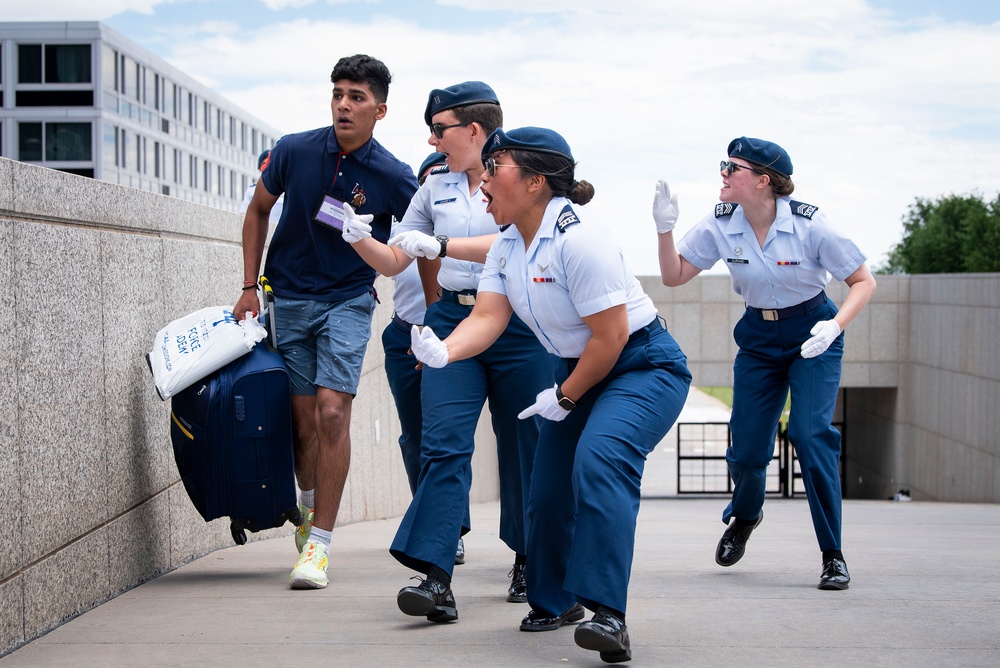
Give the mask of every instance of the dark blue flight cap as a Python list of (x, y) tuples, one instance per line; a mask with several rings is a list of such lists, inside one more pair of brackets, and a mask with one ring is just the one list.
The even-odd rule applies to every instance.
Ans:
[(793, 170), (792, 162), (787, 152), (780, 146), (772, 142), (756, 138), (740, 137), (731, 141), (727, 150), (729, 157), (739, 157), (760, 166), (767, 167), (786, 177), (791, 177)]
[(260, 170), (265, 161), (269, 158), (270, 153), (270, 149), (265, 149), (259, 154), (257, 166), (258, 170)]
[(502, 150), (511, 149), (555, 154), (563, 156), (575, 163), (569, 145), (561, 135), (552, 130), (536, 127), (524, 127), (511, 130), (506, 133), (500, 128), (491, 133), (483, 147), (481, 156), (484, 161), (494, 152)]
[(416, 173), (418, 178), (431, 166), (445, 163), (446, 159), (446, 154), (438, 152), (433, 152), (424, 159)]
[(445, 110), (468, 105), (486, 103), (500, 105), (499, 100), (491, 87), (480, 81), (468, 81), (441, 89), (435, 89), (430, 92), (424, 116), (426, 125), (430, 126), (434, 115)]

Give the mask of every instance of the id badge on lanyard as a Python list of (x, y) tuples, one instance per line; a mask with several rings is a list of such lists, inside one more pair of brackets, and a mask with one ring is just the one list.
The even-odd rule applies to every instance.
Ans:
[(314, 217), (314, 221), (323, 226), (328, 227), (343, 232), (343, 223), (346, 215), (344, 209), (344, 202), (336, 198), (328, 193), (324, 193), (323, 198), (319, 205), (316, 213)]

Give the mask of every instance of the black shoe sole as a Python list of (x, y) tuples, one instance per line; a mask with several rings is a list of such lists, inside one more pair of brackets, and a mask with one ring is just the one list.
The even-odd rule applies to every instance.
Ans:
[(818, 589), (831, 591), (834, 590), (847, 590), (849, 587), (849, 582), (840, 583), (828, 582), (822, 582), (818, 585)]
[(584, 618), (585, 614), (583, 607), (579, 605), (578, 604), (562, 615), (556, 618), (551, 624), (541, 625), (531, 625), (521, 624), (520, 630), (526, 632), (540, 632), (556, 630), (566, 624), (579, 622)]
[(417, 591), (403, 589), (397, 596), (397, 605), (403, 613), (412, 616), (421, 616), (426, 617), (428, 621), (440, 623), (458, 620), (457, 610), (455, 607), (435, 605), (433, 601)]
[(507, 602), (516, 603), (527, 603), (527, 598), (526, 594), (521, 595), (517, 595), (508, 593), (506, 600)]
[(577, 645), (582, 648), (599, 652), (602, 660), (607, 663), (614, 663), (630, 661), (632, 657), (630, 647), (626, 647), (613, 636), (589, 626), (578, 626), (574, 635), (574, 639)]

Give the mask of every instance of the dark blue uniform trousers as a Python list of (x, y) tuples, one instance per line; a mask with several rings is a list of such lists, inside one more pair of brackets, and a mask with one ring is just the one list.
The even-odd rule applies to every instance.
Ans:
[[(551, 615), (561, 614), (578, 601), (592, 610), (600, 604), (625, 613), (640, 496), (640, 483), (647, 454), (655, 448), (677, 418), (687, 398), (691, 378), (683, 352), (657, 318), (648, 328), (633, 334), (609, 375), (580, 398), (575, 408), (563, 422), (544, 421), (539, 438), (528, 505), (527, 597), (532, 609)], [(573, 359), (557, 375), (562, 380), (572, 369)]]
[[(428, 563), (452, 574), (456, 545), (460, 536), (469, 530), (468, 506), (472, 477), (471, 462), (474, 449), (474, 436), (484, 402), (488, 399), (497, 446), (501, 511), (499, 537), (516, 553), (525, 554), (524, 509), (541, 418), (517, 419), (518, 413), (533, 403), (538, 392), (553, 385), (556, 358), (543, 348), (532, 331), (514, 314), (507, 328), (493, 346), (474, 358), (451, 363), (440, 369), (424, 367), (421, 390), (423, 414), (420, 476), (417, 489), (389, 550), (404, 565), (424, 573)], [(471, 311), (471, 307), (442, 299), (428, 307), (424, 322), (443, 340)]]
[(819, 321), (832, 319), (838, 311), (832, 301), (828, 297), (811, 312), (777, 321), (766, 321), (758, 314), (748, 310), (734, 328), (734, 337), (739, 349), (734, 365), (734, 389), (731, 421), (732, 443), (726, 454), (729, 470), (734, 483), (733, 497), (722, 516), (727, 524), (731, 517), (751, 521), (759, 516), (765, 499), (766, 469), (773, 456), (778, 421), (790, 388), (789, 438), (798, 457), (816, 535), (821, 550), (841, 549), (842, 508), (839, 469), (841, 434), (832, 424), (840, 380), (844, 340), (842, 333), (823, 354), (811, 359), (801, 358), (801, 346), (810, 336), (809, 330)]
[(394, 316), (382, 333), (382, 340), (385, 357), (384, 367), (390, 389), (394, 399), (401, 429), (401, 433), (398, 440), (403, 462), (411, 492), (415, 494), (420, 470), (420, 449), (422, 426), (422, 416), (420, 392), (422, 371), (416, 368), (418, 361), (409, 351), (411, 340), (410, 326)]

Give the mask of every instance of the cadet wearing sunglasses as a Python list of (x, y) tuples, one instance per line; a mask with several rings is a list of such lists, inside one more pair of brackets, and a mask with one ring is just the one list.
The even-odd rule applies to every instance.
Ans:
[[(845, 329), (869, 301), (877, 286), (858, 246), (834, 229), (818, 207), (789, 199), (793, 191), (791, 159), (782, 147), (768, 141), (740, 136), (728, 146), (729, 159), (719, 163), (723, 180), (719, 204), (674, 246), (673, 231), (678, 217), (677, 200), (664, 180), (657, 184), (652, 213), (658, 231), (661, 277), (665, 285), (678, 287), (723, 258), (733, 278), (733, 287), (746, 303), (746, 310), (733, 333), (739, 349), (734, 365), (733, 411), (731, 419), (732, 443), (726, 454), (734, 486), (733, 495), (721, 518), (729, 524), (718, 544), (715, 559), (720, 566), (730, 567), (742, 558), (750, 535), (762, 521), (767, 467), (772, 458), (778, 422), (789, 391), (792, 397), (788, 433), (799, 460), (817, 541), (823, 557), (819, 589), (840, 590), (849, 588), (850, 578), (841, 548), (840, 432), (831, 425), (839, 388)], [(840, 311), (823, 291), (831, 275), (850, 287)]]
[(528, 502), (528, 540), (527, 595), (531, 609), (519, 626), (525, 632), (556, 631), (565, 625), (583, 620), (586, 607), (595, 614), (573, 631), (578, 646), (599, 652), (605, 662), (625, 662), (632, 656), (625, 616), (641, 478), (646, 457), (668, 431), (684, 404), (691, 379), (684, 356), (636, 278), (631, 274), (609, 231), (582, 209), (595, 193), (592, 184), (574, 179), (575, 161), (565, 138), (550, 129), (527, 127), (506, 132), (496, 129), (483, 148), (487, 177), (483, 188), (496, 222), (505, 226), (489, 252), (473, 313), (442, 342), (433, 328), (412, 329), (411, 346), (416, 356), (430, 366), (449, 368), (486, 349), (501, 335), (508, 318), (520, 317), (557, 359), (557, 379), (525, 404), (519, 418), (543, 417)]
[(440, 123), (434, 123), (429, 126), (431, 132), (438, 140), (443, 139), (445, 130), (453, 128), (466, 127), (472, 124), (469, 122), (460, 122), (458, 123), (444, 125)]
[[(417, 489), (389, 550), (399, 562), (427, 576), (419, 586), (404, 587), (397, 595), (397, 604), (404, 614), (426, 617), (431, 622), (447, 622), (457, 619), (457, 608), (451, 588), (456, 543), (470, 528), (468, 504), (475, 431), (484, 403), (489, 400), (499, 465), (501, 517), (499, 537), (516, 553), (506, 600), (525, 603), (525, 536), (524, 507), (538, 435), (538, 419), (518, 420), (517, 415), (544, 388), (552, 385), (554, 361), (523, 322), (513, 317), (496, 343), (473, 358), (443, 369), (424, 367), (421, 385), (423, 428), (421, 439), (421, 471)], [(440, 300), (428, 305), (423, 325), (448, 334), (469, 316), (477, 299), (477, 289), (486, 255), (498, 228), (480, 188), (483, 168), (481, 150), (488, 135), (502, 124), (502, 112), (494, 91), (483, 82), (467, 82), (430, 92), (424, 119), (431, 131), (428, 142), (447, 158), (448, 173), (430, 175), (415, 195), (388, 246), (360, 237), (353, 245), (359, 254), (381, 273), (392, 276), (415, 257), (442, 258), (436, 281), (440, 286)]]

